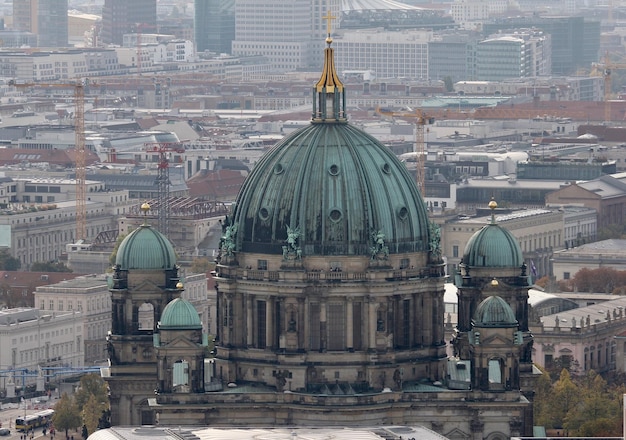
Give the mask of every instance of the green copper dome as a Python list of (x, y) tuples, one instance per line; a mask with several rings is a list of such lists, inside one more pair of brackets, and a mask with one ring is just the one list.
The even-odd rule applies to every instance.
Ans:
[(135, 269), (139, 270), (174, 269), (176, 262), (176, 256), (173, 246), (167, 238), (159, 232), (148, 225), (143, 225), (133, 231), (123, 240), (118, 249), (116, 257), (116, 265), (119, 265), (121, 270), (130, 270)]
[(162, 313), (159, 325), (159, 329), (179, 330), (190, 329), (202, 329), (202, 325), (195, 307), (189, 302), (181, 298), (176, 298), (167, 304)]
[(521, 267), (523, 263), (523, 255), (519, 244), (516, 238), (506, 229), (492, 222), (482, 228), (473, 235), (468, 242), (465, 248), (462, 262), (467, 266), (474, 267), (508, 267)]
[(391, 151), (370, 135), (338, 118), (321, 122), (314, 119), (311, 125), (295, 132), (280, 142), (262, 158), (246, 180), (239, 194), (233, 216), (233, 222), (236, 228), (235, 251), (281, 254), (286, 243), (289, 228), (294, 231), (303, 257), (314, 255), (367, 255), (371, 251), (373, 236), (381, 237), (390, 254), (428, 250), (428, 222), (427, 213), (413, 177)]
[(490, 296), (482, 301), (478, 306), (474, 315), (473, 321), (474, 327), (514, 327), (518, 325), (518, 323), (510, 306), (503, 299), (498, 296)]

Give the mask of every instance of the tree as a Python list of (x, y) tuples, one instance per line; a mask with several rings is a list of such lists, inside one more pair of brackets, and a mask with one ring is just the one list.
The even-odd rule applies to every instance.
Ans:
[(21, 267), (21, 263), (19, 259), (12, 257), (8, 249), (0, 249), (0, 270), (13, 271), (17, 270)]
[(30, 272), (71, 272), (73, 271), (62, 262), (33, 262), (30, 268)]
[(215, 264), (211, 262), (208, 258), (198, 258), (193, 260), (190, 269), (192, 273), (205, 273), (215, 268)]
[(565, 368), (561, 372), (559, 379), (554, 385), (554, 391), (550, 397), (550, 411), (552, 412), (553, 422), (553, 427), (560, 428), (564, 427), (565, 423), (565, 419), (569, 411), (573, 408), (580, 402), (581, 398), (578, 388), (572, 380), (569, 372)]
[(65, 431), (66, 438), (69, 430), (78, 428), (82, 426), (81, 418), (81, 414), (73, 398), (64, 392), (60, 399), (54, 407), (55, 412), (52, 418), (52, 422), (56, 429)]
[(446, 76), (443, 80), (444, 81), (444, 85), (446, 92), (450, 92), (449, 93), (454, 91), (454, 87), (452, 79), (450, 76)]
[(108, 395), (108, 389), (106, 383), (98, 374), (90, 373), (81, 377), (80, 384), (74, 398), (76, 405), (80, 412), (82, 417), (82, 422), (89, 434), (101, 427), (103, 420), (107, 419), (106, 413), (108, 412), (110, 405)]
[(581, 397), (579, 404), (570, 409), (565, 420), (565, 427), (570, 435), (619, 436), (621, 432), (621, 394), (615, 394), (612, 386), (610, 390), (606, 381), (593, 370), (580, 380), (579, 386)]
[[(112, 252), (109, 258), (109, 262), (111, 266), (114, 266), (116, 261), (117, 252), (121, 243), (125, 239), (128, 234), (120, 234), (118, 236)], [(130, 229), (129, 232), (130, 234)]]
[(88, 400), (83, 407), (82, 412), (82, 418), (83, 422), (88, 434), (89, 435), (96, 431), (99, 425), (100, 417), (106, 405), (104, 402), (98, 401), (94, 395), (90, 395)]
[(97, 402), (105, 402), (106, 404), (103, 410), (108, 408), (108, 391), (106, 383), (101, 377), (101, 376), (95, 373), (90, 373), (82, 376), (80, 380), (80, 384), (75, 396), (75, 401), (79, 409), (82, 410), (91, 396), (95, 397)]

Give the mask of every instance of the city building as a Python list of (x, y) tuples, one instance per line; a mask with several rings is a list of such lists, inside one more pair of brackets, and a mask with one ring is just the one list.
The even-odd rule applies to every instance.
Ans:
[(42, 47), (56, 47), (60, 48), (68, 46), (68, 0), (15, 0), (13, 3), (13, 14), (14, 18), (13, 25), (14, 30), (19, 31), (31, 32), (37, 36), (37, 46)]
[(547, 34), (551, 35), (552, 57), (551, 71), (553, 75), (575, 75), (577, 68), (586, 67), (597, 61), (600, 48), (600, 21), (589, 19), (581, 15), (575, 16), (541, 16), (534, 14), (532, 15), (501, 18), (493, 19), (483, 24), (483, 32), (487, 35), (496, 34), (500, 32), (504, 33), (521, 29), (535, 28), (540, 29)]
[(34, 293), (35, 305), (41, 313), (61, 314), (71, 312), (79, 312), (82, 326), (83, 338), (83, 346), (79, 349), (84, 355), (84, 365), (88, 366), (101, 364), (107, 360), (106, 341), (106, 336), (111, 327), (111, 301), (105, 274), (94, 274), (75, 278), (44, 286), (37, 287)]
[(224, 53), (228, 54), (232, 53), (232, 42), (235, 38), (235, 0), (195, 0), (194, 5), (194, 40), (197, 53), (198, 52), (210, 51), (218, 54)]
[(14, 308), (0, 310), (0, 343), (3, 348), (0, 352), (0, 388), (6, 390), (11, 382), (15, 385), (22, 387), (36, 382), (37, 377), (43, 374), (50, 376), (57, 376), (65, 366), (68, 371), (72, 368), (83, 367), (84, 354), (83, 347), (83, 316), (77, 311), (58, 313), (43, 311), (33, 308)]
[(121, 46), (123, 42), (123, 35), (131, 33), (154, 33), (157, 29), (157, 25), (156, 0), (135, 0), (131, 1), (123, 0), (105, 0), (102, 12), (102, 26), (100, 38), (100, 42), (105, 45), (110, 44)]
[(622, 225), (626, 219), (626, 172), (610, 175), (604, 175), (592, 180), (580, 182), (574, 182), (546, 194), (545, 201), (547, 205), (554, 206), (576, 205), (594, 209), (597, 213), (598, 230), (614, 225)]
[(626, 298), (614, 295), (615, 299), (604, 301), (588, 306), (565, 310), (541, 317), (539, 322), (531, 324), (531, 328), (535, 341), (533, 348), (533, 359), (540, 365), (547, 368), (555, 366), (557, 361), (563, 368), (570, 368), (573, 374), (583, 375), (591, 370), (601, 373), (612, 371), (624, 372), (624, 345), (623, 336), (626, 331), (626, 316), (624, 310), (626, 306)]
[(475, 79), (485, 81), (502, 81), (507, 79), (528, 77), (547, 76), (551, 74), (551, 41), (550, 36), (538, 31), (529, 30), (508, 34), (503, 33), (494, 35), (477, 43), (476, 48), (476, 75)]
[(576, 273), (582, 269), (588, 269), (592, 270), (606, 267), (617, 270), (626, 270), (626, 256), (624, 252), (626, 240), (620, 239), (608, 239), (574, 246), (554, 252), (552, 259), (553, 273), (557, 280), (568, 280), (573, 278)]
[(365, 29), (361, 30), (344, 30), (335, 39), (338, 55), (336, 60), (338, 72), (372, 70), (378, 78), (402, 78), (414, 80), (428, 79), (428, 55), (429, 43), (432, 38), (432, 31), (422, 30), (395, 32), (378, 29)]
[(68, 46), (68, 0), (38, 0), (38, 4), (37, 11), (38, 15), (37, 22), (38, 46), (42, 47), (63, 48)]
[(276, 0), (260, 2), (255, 0), (242, 0), (235, 3), (235, 39), (232, 43), (232, 53), (236, 56), (245, 56), (260, 55), (266, 57), (275, 71), (289, 71), (301, 69), (308, 67), (312, 56), (311, 19), (311, 2), (307, 0)]
[[(312, 124), (287, 136), (263, 157), (247, 178), (230, 214), (224, 220), (215, 275), (217, 302), (216, 356), (204, 355), (208, 342), (196, 310), (180, 296), (186, 285), (181, 278), (174, 249), (169, 240), (146, 223), (129, 234), (118, 247), (112, 287), (113, 319), (109, 345), (110, 366), (101, 371), (111, 390), (111, 418), (114, 425), (204, 426), (209, 425), (248, 427), (259, 425), (337, 427), (393, 424), (396, 419), (409, 426), (421, 425), (447, 437), (506, 438), (533, 433), (531, 393), (533, 382), (531, 351), (533, 337), (528, 330), (528, 274), (518, 242), (494, 220), (474, 234), (464, 251), (463, 264), (457, 278), (460, 293), (459, 322), (454, 357), (447, 357), (444, 327), (444, 274), (439, 232), (430, 222), (413, 176), (388, 148), (347, 121), (345, 89), (337, 74), (329, 36), (321, 79), (315, 84)], [(489, 249), (488, 258), (479, 258), (485, 248)]]

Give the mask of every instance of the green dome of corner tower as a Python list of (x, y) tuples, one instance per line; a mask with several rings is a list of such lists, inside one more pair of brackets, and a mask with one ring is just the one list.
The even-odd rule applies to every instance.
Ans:
[[(518, 240), (506, 229), (497, 224), (495, 220), (495, 216), (492, 212), (491, 222), (475, 233), (469, 240), (466, 245), (463, 256), (462, 262), (465, 266), (474, 267), (513, 268), (521, 267), (524, 261), (523, 256)], [(493, 200), (489, 205), (494, 211), (497, 205)]]
[(169, 303), (164, 309), (160, 319), (159, 329), (170, 330), (179, 330), (202, 329), (202, 324), (195, 308), (191, 303), (181, 298), (176, 298)]
[(166, 270), (175, 268), (176, 262), (176, 255), (173, 247), (170, 241), (165, 236), (149, 225), (144, 224), (130, 233), (122, 242), (118, 248), (115, 264), (122, 270)]

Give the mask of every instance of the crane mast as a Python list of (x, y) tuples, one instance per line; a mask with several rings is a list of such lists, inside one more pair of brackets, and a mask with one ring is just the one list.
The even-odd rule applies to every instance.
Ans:
[(75, 241), (86, 239), (86, 162), (84, 118), (84, 96), (87, 80), (77, 80), (77, 81), (66, 83), (18, 83), (10, 80), (9, 85), (19, 88), (31, 88), (35, 87), (48, 88), (73, 88), (74, 92), (74, 104), (75, 108), (74, 115), (75, 145), (76, 201), (76, 214), (75, 212), (76, 224)]
[(425, 196), (425, 150), (424, 127), (425, 125), (433, 123), (434, 119), (426, 116), (422, 110), (418, 109), (413, 112), (400, 112), (388, 111), (378, 108), (377, 113), (386, 116), (403, 119), (415, 120), (415, 134), (414, 151), (416, 155), (416, 183), (423, 199)]

